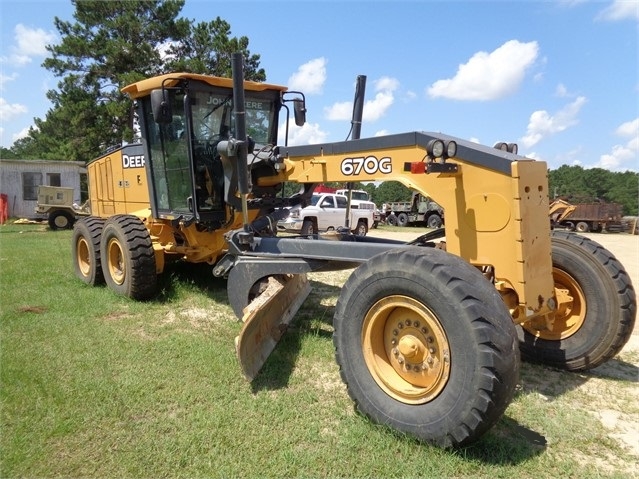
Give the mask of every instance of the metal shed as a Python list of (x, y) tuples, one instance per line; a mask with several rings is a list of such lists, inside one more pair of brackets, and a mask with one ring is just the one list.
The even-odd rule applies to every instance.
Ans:
[(81, 175), (86, 175), (86, 166), (84, 162), (64, 161), (27, 160), (0, 159), (0, 194), (6, 195), (8, 217), (33, 218), (38, 217), (34, 211), (37, 204), (37, 190), (40, 185), (69, 187), (74, 189), (74, 201), (80, 204), (87, 194), (82, 191), (82, 184), (86, 184)]

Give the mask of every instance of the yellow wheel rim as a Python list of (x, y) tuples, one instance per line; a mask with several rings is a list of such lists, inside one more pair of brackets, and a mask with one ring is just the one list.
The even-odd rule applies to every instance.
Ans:
[(124, 283), (126, 276), (126, 266), (124, 256), (119, 242), (115, 239), (111, 239), (108, 243), (107, 252), (107, 259), (109, 272), (112, 279), (116, 284), (121, 285)]
[(77, 249), (76, 253), (77, 263), (80, 271), (83, 276), (87, 277), (90, 275), (91, 269), (90, 251), (89, 246), (85, 238), (79, 238), (77, 242)]
[(576, 280), (566, 272), (560, 269), (554, 268), (553, 275), (556, 297), (558, 301), (558, 308), (555, 314), (554, 320), (550, 329), (535, 329), (526, 324), (523, 327), (529, 332), (537, 337), (546, 340), (563, 340), (573, 335), (583, 326), (586, 315), (586, 302), (584, 293)]
[(365, 362), (376, 383), (391, 397), (406, 404), (424, 404), (434, 399), (442, 391), (448, 380), (450, 373), (450, 347), (444, 330), (436, 316), (423, 304), (409, 297), (398, 295), (393, 295), (380, 300), (368, 311), (364, 320), (362, 335), (362, 344)]

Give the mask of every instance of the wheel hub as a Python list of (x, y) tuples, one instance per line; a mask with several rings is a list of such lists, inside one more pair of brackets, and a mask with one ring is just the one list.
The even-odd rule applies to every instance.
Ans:
[(126, 276), (126, 268), (123, 253), (120, 244), (115, 240), (109, 241), (107, 250), (108, 252), (108, 266), (111, 277), (115, 283), (119, 285), (123, 284)]
[(583, 326), (586, 315), (586, 303), (585, 296), (577, 280), (566, 272), (557, 268), (553, 268), (553, 276), (555, 284), (555, 294), (557, 299), (558, 305), (557, 309), (550, 318), (542, 318), (524, 323), (522, 326), (530, 333), (541, 339), (555, 341), (566, 339), (574, 334)]
[(87, 242), (84, 238), (80, 238), (77, 243), (77, 261), (81, 274), (86, 277), (90, 274), (91, 266), (90, 256), (89, 251), (89, 247)]
[(363, 351), (367, 366), (378, 385), (390, 396), (402, 402), (410, 404), (422, 404), (432, 400), (441, 392), (447, 382), (450, 372), (450, 349), (446, 335), (438, 319), (427, 307), (411, 298), (397, 295), (382, 299), (371, 308), (365, 318), (363, 332)]

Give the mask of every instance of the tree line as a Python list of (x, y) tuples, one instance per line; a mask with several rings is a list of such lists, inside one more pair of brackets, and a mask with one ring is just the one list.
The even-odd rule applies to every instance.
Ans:
[[(9, 148), (0, 148), (1, 158), (89, 161), (108, 148), (134, 139), (130, 99), (120, 91), (122, 87), (151, 76), (178, 71), (231, 77), (231, 53), (242, 52), (246, 79), (265, 82), (267, 73), (260, 66), (260, 55), (250, 53), (248, 37), (232, 37), (230, 24), (219, 17), (209, 22), (197, 22), (180, 16), (186, 0), (155, 0), (106, 2), (102, 0), (71, 0), (74, 7), (73, 22), (54, 17), (54, 24), (62, 39), (59, 44), (46, 46), (49, 54), (42, 65), (60, 79), (56, 88), (46, 92), (51, 105), (44, 119), (36, 118), (26, 137), (18, 140)], [(625, 215), (638, 215), (639, 174), (632, 172), (617, 173), (598, 168), (587, 169), (565, 165), (549, 172), (549, 198), (560, 197), (574, 203), (601, 201), (622, 203)], [(367, 190), (376, 204), (410, 200), (411, 191), (398, 182), (358, 185)]]

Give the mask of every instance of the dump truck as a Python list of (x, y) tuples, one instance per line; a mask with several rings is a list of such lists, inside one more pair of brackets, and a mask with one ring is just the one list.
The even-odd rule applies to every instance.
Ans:
[(74, 199), (74, 189), (67, 187), (60, 187), (41, 185), (38, 189), (37, 204), (35, 210), (36, 215), (46, 215), (49, 227), (53, 230), (72, 229), (75, 222), (78, 217), (86, 216), (90, 214), (87, 204), (79, 205), (75, 204)]
[[(143, 80), (122, 88), (133, 99), (143, 138), (135, 159), (125, 147), (97, 158), (87, 166), (92, 216), (76, 222), (72, 239), (74, 270), (83, 282), (93, 285), (105, 282), (115, 292), (137, 300), (149, 300), (158, 292), (158, 277), (172, 260), (210, 264), (213, 276), (226, 278), (229, 304), (241, 323), (235, 345), (242, 376), (252, 381), (310, 293), (309, 272), (353, 269), (340, 292), (333, 316), (335, 357), (349, 394), (360, 412), (375, 422), (444, 448), (473, 443), (498, 421), (515, 394), (521, 358), (568, 370), (581, 371), (596, 367), (616, 355), (630, 337), (636, 317), (636, 296), (627, 273), (613, 255), (595, 242), (570, 232), (551, 232), (548, 217), (547, 164), (442, 133), (416, 131), (372, 138), (359, 138), (366, 76), (357, 77), (351, 140), (293, 146), (277, 144), (279, 124), (288, 125), (291, 114), (300, 127), (306, 120), (304, 93), (288, 91), (286, 87), (243, 80), (242, 56), (233, 54), (231, 79), (188, 73), (171, 73)], [(278, 237), (276, 225), (294, 205), (307, 205), (316, 185), (327, 181), (392, 181), (433, 197), (446, 210), (446, 227), (426, 233), (408, 242), (357, 236), (347, 231)], [(299, 186), (293, 195), (283, 195), (286, 182)]]
[(591, 231), (594, 232), (620, 232), (623, 228), (623, 209), (622, 204), (601, 202), (583, 203), (572, 204), (560, 198), (553, 201), (550, 205), (551, 218), (553, 223), (553, 227), (564, 228), (582, 233)]
[(443, 224), (444, 220), (444, 212), (443, 208), (429, 197), (418, 192), (413, 192), (411, 201), (401, 202), (391, 202), (386, 204), (386, 222), (391, 225), (396, 226), (406, 226), (418, 223), (423, 224), (432, 229), (440, 228)]

